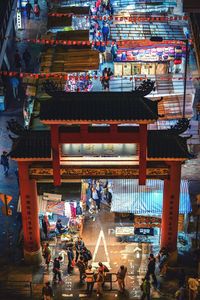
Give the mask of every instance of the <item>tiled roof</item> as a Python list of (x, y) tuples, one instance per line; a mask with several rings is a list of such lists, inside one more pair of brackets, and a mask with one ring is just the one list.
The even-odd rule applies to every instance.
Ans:
[[(189, 156), (186, 139), (177, 135), (171, 133), (167, 130), (152, 130), (148, 132), (148, 158), (162, 159), (164, 158), (168, 159), (173, 158), (188, 158)], [(25, 135), (21, 137), (17, 143), (15, 143), (11, 152), (11, 157), (16, 158), (39, 158), (43, 159), (47, 158), (51, 158), (51, 150), (50, 131), (28, 131)]]
[(138, 95), (136, 92), (112, 92), (108, 93), (98, 92), (94, 92), (90, 93), (66, 93), (65, 98), (61, 99), (52, 99), (42, 102), (41, 101), (40, 118), (42, 120), (49, 120), (78, 121), (108, 121), (106, 120), (115, 121), (126, 121), (124, 122), (140, 120), (154, 120), (158, 119), (158, 107), (157, 103)]
[(72, 19), (71, 15), (70, 17), (65, 16), (59, 17), (49, 16), (48, 18), (47, 27), (48, 29), (55, 28), (63, 27), (72, 26)]
[(170, 130), (149, 130), (148, 133), (148, 152), (147, 154), (148, 158), (189, 158), (189, 153), (188, 151), (186, 139), (182, 137), (177, 134), (170, 132)]
[(40, 158), (42, 159), (47, 158), (51, 158), (51, 148), (50, 131), (27, 131), (24, 135), (19, 138), (18, 141), (13, 144), (13, 147), (11, 153), (10, 152), (11, 157), (16, 158)]

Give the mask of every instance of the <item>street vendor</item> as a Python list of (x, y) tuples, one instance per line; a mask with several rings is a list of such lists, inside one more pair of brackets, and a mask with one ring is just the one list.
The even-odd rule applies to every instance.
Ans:
[(56, 229), (59, 234), (62, 234), (66, 233), (68, 228), (66, 227), (68, 226), (63, 226), (62, 221), (61, 223), (61, 219), (58, 219), (56, 223)]

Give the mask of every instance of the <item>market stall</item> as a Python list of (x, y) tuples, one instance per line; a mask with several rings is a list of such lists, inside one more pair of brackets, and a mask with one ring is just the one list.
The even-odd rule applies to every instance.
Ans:
[[(163, 181), (159, 180), (147, 180), (146, 186), (139, 186), (137, 180), (123, 179), (125, 180), (113, 180), (112, 185), (113, 194), (112, 195), (111, 211), (115, 213), (116, 218), (120, 219), (120, 223), (123, 224), (123, 219), (126, 225), (127, 219), (132, 223), (132, 231), (130, 225), (126, 231), (121, 233), (119, 227), (115, 233), (120, 240), (132, 242), (143, 242), (143, 241), (151, 243), (159, 244), (162, 213), (163, 193)], [(179, 214), (179, 232), (182, 234), (184, 230), (185, 215), (189, 213), (191, 209), (187, 183), (188, 182), (182, 179), (181, 184)]]
[(85, 72), (89, 70), (97, 70), (99, 67), (99, 52), (97, 51), (85, 48), (81, 49), (71, 49), (64, 47), (57, 47), (55, 48), (50, 48), (43, 52), (41, 56), (41, 72), (47, 73), (54, 72), (61, 72), (65, 73), (76, 72)]
[(185, 47), (178, 45), (164, 45), (160, 46), (149, 47), (142, 48), (130, 48), (127, 46), (118, 46), (114, 59), (114, 75), (117, 76), (122, 76), (120, 75), (128, 76), (140, 74), (145, 75), (163, 75), (168, 73), (173, 74), (182, 73), (184, 69), (185, 51)]

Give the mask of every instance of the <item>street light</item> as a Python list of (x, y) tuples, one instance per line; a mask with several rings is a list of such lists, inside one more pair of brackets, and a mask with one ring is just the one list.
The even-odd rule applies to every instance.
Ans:
[[(185, 43), (186, 51), (185, 49), (186, 54), (185, 59), (184, 78), (184, 86), (183, 103), (183, 107), (182, 114), (183, 120), (185, 117), (185, 112), (186, 100), (186, 96), (187, 80), (187, 71), (189, 56), (189, 43), (188, 39), (184, 39), (186, 40), (180, 40), (180, 41)], [(158, 36), (152, 36), (150, 39), (150, 41), (155, 42), (162, 42), (164, 39), (162, 37)]]

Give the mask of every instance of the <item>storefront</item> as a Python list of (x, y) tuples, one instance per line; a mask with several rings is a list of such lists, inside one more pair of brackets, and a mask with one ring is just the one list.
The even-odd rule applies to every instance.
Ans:
[[(122, 180), (112, 180), (112, 195), (111, 212), (114, 212), (116, 216), (116, 221), (120, 221), (122, 227), (117, 228), (116, 236), (120, 241), (133, 242), (140, 242), (138, 243), (146, 242), (154, 244), (154, 249), (159, 250), (160, 243), (161, 227), (163, 204), (163, 181), (159, 180), (147, 180), (147, 186), (140, 186), (137, 184), (137, 180), (129, 180), (126, 179)], [(187, 184), (187, 180), (182, 180), (181, 183), (178, 228), (179, 233), (178, 238), (178, 248), (185, 249), (189, 246), (190, 240), (186, 238), (185, 229), (187, 226), (187, 220), (186, 216), (191, 210), (190, 202)], [(124, 233), (123, 225), (124, 223), (127, 228)], [(127, 227), (127, 220), (130, 225)]]
[(140, 74), (143, 75), (162, 75), (170, 73), (173, 74), (182, 73), (184, 69), (185, 51), (185, 47), (181, 46), (164, 46), (160, 47), (153, 47), (138, 49), (130, 49), (119, 47), (117, 51), (116, 56), (114, 60), (114, 76), (128, 76)]

